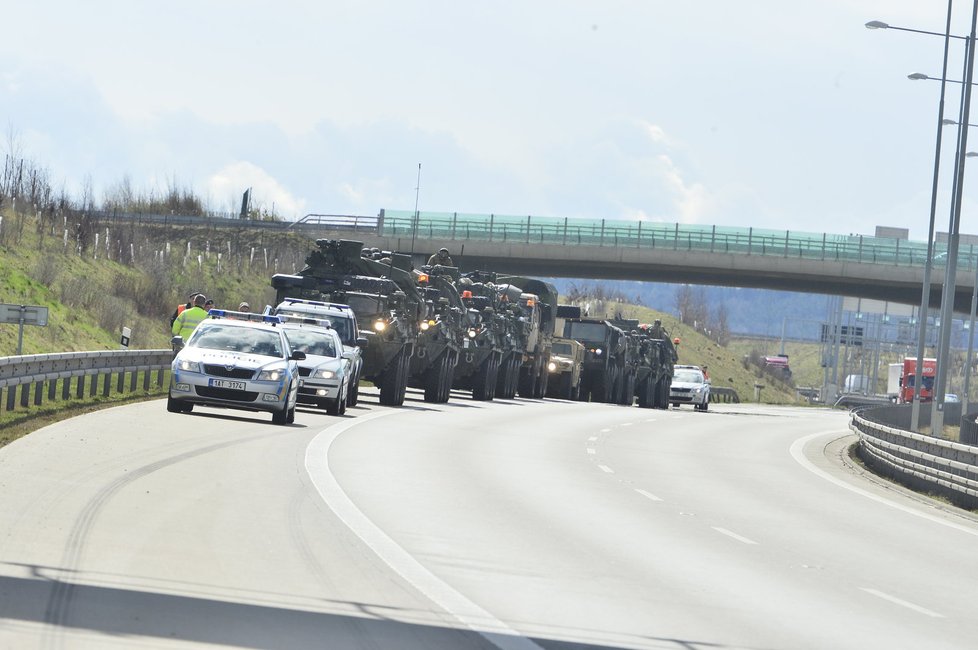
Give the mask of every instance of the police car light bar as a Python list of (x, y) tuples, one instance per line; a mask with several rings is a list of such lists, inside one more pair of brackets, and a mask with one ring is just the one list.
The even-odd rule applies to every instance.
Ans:
[(255, 322), (262, 322), (272, 324), (281, 324), (283, 321), (281, 317), (277, 316), (261, 314), (249, 312), (243, 312), (220, 309), (212, 309), (208, 311), (209, 318), (229, 318), (239, 320), (245, 320)]

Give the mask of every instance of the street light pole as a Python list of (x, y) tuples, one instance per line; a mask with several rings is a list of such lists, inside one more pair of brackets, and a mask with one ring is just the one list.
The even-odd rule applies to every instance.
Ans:
[[(923, 377), (923, 363), (928, 315), (930, 306), (931, 274), (933, 255), (936, 212), (938, 193), (939, 173), (944, 121), (944, 108), (946, 91), (949, 50), (953, 0), (948, 0), (945, 34), (939, 34), (904, 28), (894, 28), (899, 30), (944, 36), (944, 50), (939, 105), (935, 156), (927, 242), (927, 251), (922, 282), (922, 293), (918, 319), (917, 358), (911, 416), (911, 430), (919, 432), (920, 394)], [(865, 26), (870, 29), (893, 28), (887, 24), (877, 21), (872, 21)]]
[(974, 75), (974, 56), (976, 32), (978, 28), (978, 0), (974, 1), (971, 27), (966, 46), (966, 59), (962, 103), (958, 129), (959, 136), (956, 154), (956, 163), (954, 189), (948, 241), (948, 255), (942, 312), (941, 337), (938, 353), (935, 387), (935, 396), (932, 423), (932, 433), (943, 434), (944, 398), (949, 361), (948, 352), (953, 313), (954, 285), (956, 278), (957, 255), (960, 236), (959, 231), (962, 202), (965, 164), (969, 128), (961, 126), (970, 123), (970, 114), (972, 86)]

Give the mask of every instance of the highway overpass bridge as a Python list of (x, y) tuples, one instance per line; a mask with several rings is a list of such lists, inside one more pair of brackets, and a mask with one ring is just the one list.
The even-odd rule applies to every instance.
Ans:
[[(138, 220), (213, 227), (260, 228), (297, 232), (313, 238), (340, 238), (362, 240), (366, 246), (406, 253), (413, 251), (418, 263), (444, 245), (464, 270), (481, 269), (531, 276), (626, 280), (758, 288), (869, 298), (919, 306), (927, 242), (881, 237), (617, 220), (382, 210), (379, 216), (309, 215), (295, 222), (263, 222), (221, 218), (140, 215)], [(968, 313), (978, 266), (978, 246), (961, 246), (956, 272), (955, 312)], [(938, 244), (932, 276), (931, 307), (939, 307), (944, 272), (944, 245)], [(127, 215), (98, 215), (99, 220), (120, 221)]]
[[(343, 221), (313, 214), (296, 223), (299, 228), (330, 224), (330, 236), (363, 240), (367, 246), (403, 252), (414, 251), (419, 259), (445, 246), (463, 269), (485, 268), (519, 275), (624, 280), (759, 288), (868, 298), (919, 306), (927, 242), (858, 235), (840, 235), (713, 226), (670, 224), (645, 221), (622, 221), (420, 212), (383, 210), (380, 216)], [(961, 247), (956, 284), (955, 311), (969, 312), (978, 256), (975, 246)], [(931, 306), (938, 308), (944, 279), (943, 248), (938, 248), (932, 278)]]

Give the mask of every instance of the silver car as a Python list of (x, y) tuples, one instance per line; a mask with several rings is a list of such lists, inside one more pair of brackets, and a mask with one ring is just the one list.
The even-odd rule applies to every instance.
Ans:
[(696, 410), (704, 411), (708, 410), (710, 398), (710, 384), (700, 367), (688, 365), (676, 365), (670, 389), (670, 401), (674, 407), (679, 407), (681, 403), (692, 404)]
[[(303, 352), (293, 350), (285, 335), (279, 317), (211, 310), (210, 317), (199, 324), (172, 362), (167, 411), (175, 413), (190, 412), (196, 404), (254, 411), (271, 411), (274, 424), (288, 424), (294, 421), (298, 391), (301, 382), (298, 363), (306, 358)], [(178, 347), (183, 341), (175, 341)]]
[(362, 372), (363, 362), (361, 348), (366, 345), (366, 339), (360, 337), (356, 315), (350, 306), (344, 304), (288, 297), (284, 299), (275, 309), (273, 313), (287, 315), (291, 314), (328, 320), (342, 341), (342, 356), (349, 361), (348, 374), (349, 374), (347, 404), (353, 406), (357, 405), (359, 382)]
[(312, 404), (324, 409), (331, 415), (344, 415), (347, 406), (350, 375), (349, 371), (350, 361), (343, 357), (343, 345), (338, 333), (327, 325), (326, 321), (283, 316), (287, 322), (282, 327), (292, 348), (305, 353), (305, 359), (299, 362), (299, 373), (303, 379), (298, 394), (298, 402), (304, 404)]

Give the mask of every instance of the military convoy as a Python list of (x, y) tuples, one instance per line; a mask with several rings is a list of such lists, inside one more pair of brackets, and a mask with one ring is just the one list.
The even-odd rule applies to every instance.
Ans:
[(437, 265), (414, 268), (411, 255), (367, 249), (359, 241), (320, 239), (297, 275), (276, 274), (271, 278), (278, 305), (291, 298), (349, 305), (361, 329), (356, 341), (362, 356), (360, 375), (379, 388), (381, 404), (399, 406), (404, 402), (407, 387), (423, 389), (425, 402), (438, 403), (449, 401), (452, 389), (470, 391), (475, 400), (556, 397), (567, 399), (632, 405), (637, 400), (640, 407), (666, 408), (676, 355), (674, 346), (658, 321), (651, 327), (623, 319), (601, 320), (582, 317), (579, 307), (559, 306), (556, 287), (542, 280), (475, 270), (463, 275), (457, 267)]

